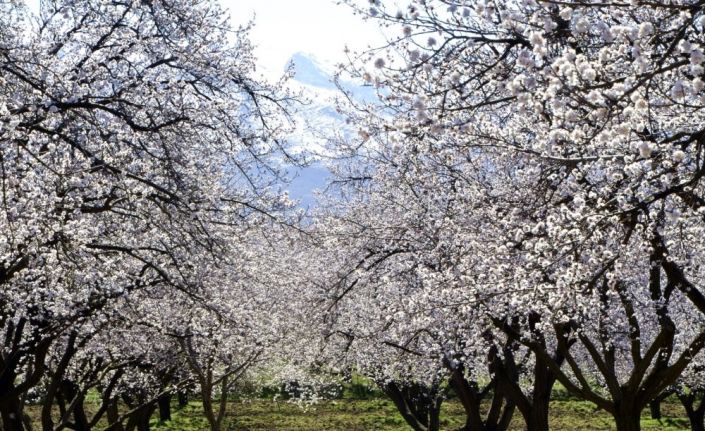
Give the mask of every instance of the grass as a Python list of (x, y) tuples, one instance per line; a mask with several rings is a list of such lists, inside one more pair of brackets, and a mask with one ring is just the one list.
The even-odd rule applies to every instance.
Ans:
[[(410, 431), (396, 410), (392, 402), (384, 399), (341, 399), (343, 400), (326, 401), (307, 408), (303, 408), (287, 402), (267, 400), (249, 400), (233, 402), (228, 405), (228, 414), (223, 427), (223, 431), (336, 431), (340, 430), (361, 431)], [(598, 410), (589, 402), (570, 400), (552, 401), (550, 426), (552, 430), (589, 431), (614, 430), (613, 420), (609, 414)], [(198, 402), (193, 401), (186, 408), (173, 411), (173, 420), (165, 423), (152, 422), (153, 431), (208, 431), (208, 425), (202, 414)], [(646, 411), (642, 417), (642, 431), (662, 430), (666, 431), (689, 430), (689, 425), (679, 404), (668, 401), (662, 405), (663, 418), (660, 422), (649, 418)], [(447, 401), (443, 406), (441, 421), (443, 430), (457, 430), (464, 424), (463, 408), (455, 401)], [(520, 431), (524, 429), (520, 414), (516, 412), (510, 431)]]
[[(273, 389), (266, 393), (252, 392), (252, 397), (230, 402), (222, 430), (228, 431), (408, 431), (412, 428), (407, 426), (391, 401), (387, 399), (366, 380), (358, 378), (343, 387), (340, 393), (341, 399), (324, 401), (305, 407), (283, 400), (271, 399), (279, 390)], [(554, 389), (550, 412), (550, 427), (552, 431), (609, 431), (615, 429), (612, 416), (603, 411), (597, 410), (594, 404), (574, 399), (558, 385)], [(186, 407), (178, 409), (175, 398), (172, 407), (172, 420), (162, 423), (158, 422), (158, 412), (154, 413), (151, 423), (151, 431), (208, 431), (209, 427), (199, 401), (194, 399)], [(690, 429), (684, 410), (676, 398), (668, 398), (661, 406), (663, 419), (659, 421), (651, 419), (647, 408), (642, 414), (642, 431), (677, 431)], [(464, 425), (465, 417), (461, 404), (454, 400), (443, 402), (441, 416), (441, 430), (459, 430)], [(516, 411), (509, 431), (524, 431), (524, 425), (520, 413)], [(35, 429), (41, 429), (38, 423), (40, 406), (28, 406), (26, 411), (34, 420)], [(87, 410), (93, 411), (99, 399), (95, 396), (95, 405), (87, 402)], [(99, 425), (106, 425), (104, 419)]]

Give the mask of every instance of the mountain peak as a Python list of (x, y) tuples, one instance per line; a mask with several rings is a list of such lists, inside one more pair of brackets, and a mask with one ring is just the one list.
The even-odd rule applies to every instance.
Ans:
[(294, 75), (294, 80), (300, 83), (321, 88), (335, 89), (335, 85), (332, 83), (334, 67), (325, 64), (316, 58), (313, 54), (298, 52), (292, 55), (290, 61), (293, 65)]

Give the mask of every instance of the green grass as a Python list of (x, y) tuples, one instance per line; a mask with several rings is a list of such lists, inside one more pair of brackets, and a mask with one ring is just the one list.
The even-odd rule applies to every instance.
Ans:
[[(366, 380), (358, 379), (345, 386), (342, 399), (324, 401), (304, 408), (285, 400), (264, 399), (256, 396), (251, 399), (244, 399), (230, 402), (222, 431), (336, 431), (340, 430), (361, 431), (410, 431), (391, 401), (387, 399)], [(561, 391), (559, 386), (555, 392), (550, 412), (550, 426), (552, 431), (606, 431), (615, 430), (612, 417), (604, 411), (597, 410), (592, 403), (578, 400)], [(158, 423), (158, 412), (154, 413), (151, 423), (151, 431), (205, 431), (209, 430), (200, 402), (194, 398), (185, 408), (178, 409), (175, 398), (172, 407), (172, 420), (164, 423)], [(662, 403), (662, 421), (651, 420), (647, 408), (642, 414), (642, 431), (678, 431), (691, 429), (682, 407), (678, 401), (672, 397)], [(457, 430), (464, 425), (465, 417), (461, 405), (455, 400), (443, 402), (441, 416), (441, 430)], [(38, 422), (40, 406), (28, 406), (26, 411), (34, 421), (35, 429), (42, 429)], [(524, 427), (521, 415), (516, 411), (509, 431), (523, 431)], [(89, 400), (95, 398), (95, 406), (89, 402), (86, 409), (90, 412), (97, 408), (98, 398), (89, 396)], [(104, 419), (100, 425), (106, 425)]]
[[(383, 399), (369, 399), (359, 400), (344, 399), (332, 401), (325, 401), (305, 409), (287, 402), (267, 400), (236, 401), (229, 404), (227, 417), (223, 427), (223, 431), (336, 431), (340, 430), (361, 431), (409, 431), (407, 427), (391, 401)], [(588, 402), (571, 400), (561, 400), (552, 402), (550, 426), (552, 430), (588, 431), (614, 430), (613, 420), (609, 414), (595, 409), (594, 405)], [(156, 431), (208, 431), (207, 423), (201, 412), (199, 402), (193, 401), (185, 409), (173, 411), (173, 421), (160, 424), (154, 421), (152, 429)], [(661, 422), (650, 419), (647, 411), (642, 418), (642, 431), (662, 430), (666, 431), (689, 430), (689, 425), (679, 404), (666, 401), (662, 406), (663, 418)], [(457, 430), (464, 424), (464, 417), (461, 406), (455, 400), (444, 403), (441, 419), (443, 430)], [(517, 411), (509, 430), (514, 431), (523, 431), (523, 423)]]

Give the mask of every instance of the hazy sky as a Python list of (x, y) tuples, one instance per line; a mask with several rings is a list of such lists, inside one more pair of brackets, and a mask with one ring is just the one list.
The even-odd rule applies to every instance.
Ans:
[[(371, 44), (378, 45), (383, 39), (379, 28), (374, 22), (365, 22), (359, 17), (353, 15), (348, 7), (336, 4), (336, 0), (221, 0), (224, 7), (231, 12), (233, 26), (246, 23), (254, 14), (256, 24), (251, 37), (255, 46), (261, 72), (271, 77), (278, 77), (293, 54), (297, 52), (312, 54), (322, 61), (333, 63), (344, 61), (343, 49), (346, 44), (353, 50), (361, 50)], [(38, 10), (39, 0), (26, 0), (28, 5), (34, 10)]]
[(364, 49), (368, 44), (377, 45), (383, 40), (379, 26), (372, 22), (365, 22), (358, 16), (354, 16), (348, 7), (336, 4), (334, 0), (222, 0), (224, 6), (231, 11), (233, 25), (246, 22), (254, 13), (256, 25), (251, 38), (256, 47), (256, 51), (263, 73), (276, 74), (281, 72), (292, 55), (297, 52), (312, 53), (319, 59), (327, 62), (336, 63), (344, 60), (343, 48), (346, 44), (353, 50)]

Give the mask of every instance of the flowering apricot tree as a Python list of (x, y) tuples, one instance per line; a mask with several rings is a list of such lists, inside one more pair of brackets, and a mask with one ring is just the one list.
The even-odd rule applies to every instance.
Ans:
[[(401, 184), (419, 184), (435, 177), (433, 197), (446, 196), (463, 183), (459, 214), (469, 214), (450, 238), (450, 248), (466, 246), (482, 266), (474, 267), (462, 284), (463, 295), (485, 311), (495, 328), (531, 350), (535, 363), (545, 367), (549, 383), (558, 378), (568, 389), (613, 413), (619, 430), (637, 429), (640, 410), (676, 380), (705, 344), (705, 335), (683, 317), (705, 312), (705, 297), (702, 290), (703, 174), (703, 81), (705, 6), (699, 1), (649, 2), (518, 1), (514, 2), (416, 0), (401, 5), (375, 0), (347, 3), (369, 19), (378, 19), (394, 32), (387, 46), (354, 57), (347, 70), (378, 88), (383, 108), (358, 104), (348, 115), (360, 128), (360, 137), (379, 155), (375, 161), (399, 173), (384, 185), (395, 194)], [(529, 429), (546, 429), (546, 415), (526, 421)], [(602, 389), (591, 388), (592, 377), (603, 383)]]
[(268, 156), (283, 149), (280, 132), (288, 127), (286, 113), (289, 97), (280, 84), (270, 85), (253, 79), (254, 63), (246, 28), (232, 29), (216, 4), (209, 1), (126, 1), (52, 0), (44, 2), (37, 17), (17, 0), (0, 3), (0, 238), (0, 324), (5, 340), (0, 361), (0, 411), (5, 431), (23, 430), (21, 399), (43, 376), (50, 346), (77, 324), (137, 290), (152, 289), (163, 294), (171, 289), (196, 296), (201, 284), (195, 268), (207, 262), (216, 266), (236, 235), (250, 215), (276, 210), (284, 202), (266, 190), (268, 185), (278, 174), (275, 164), (268, 164)]

